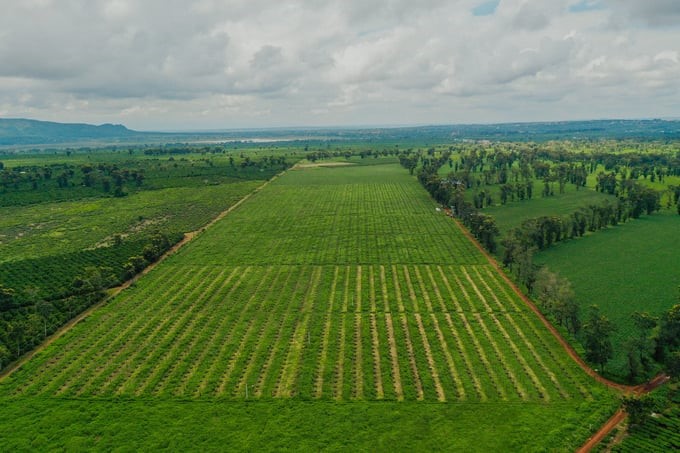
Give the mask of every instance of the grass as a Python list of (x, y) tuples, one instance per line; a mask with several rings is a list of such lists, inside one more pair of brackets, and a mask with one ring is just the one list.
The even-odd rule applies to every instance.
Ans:
[(123, 198), (99, 198), (17, 207), (0, 207), (0, 246), (3, 251), (0, 262), (57, 255), (95, 247), (110, 242), (113, 234), (134, 235), (155, 229), (184, 232), (195, 230), (263, 182), (255, 180), (215, 186), (151, 190), (132, 194)]
[(680, 280), (677, 252), (680, 248), (680, 216), (663, 210), (661, 213), (643, 217), (576, 240), (568, 241), (535, 255), (535, 262), (546, 265), (571, 281), (579, 303), (585, 308), (592, 304), (600, 305), (603, 313), (618, 326), (613, 338), (617, 353), (610, 365), (610, 372), (622, 376), (624, 361), (621, 345), (631, 336), (633, 327), (630, 316), (634, 311), (646, 311), (657, 316), (677, 302), (677, 290)]
[(493, 216), (502, 235), (506, 234), (513, 228), (519, 227), (524, 220), (543, 216), (561, 216), (570, 214), (589, 204), (598, 204), (607, 199), (614, 200), (613, 196), (600, 193), (590, 188), (583, 188), (576, 190), (573, 185), (569, 184), (565, 187), (565, 193), (547, 197), (540, 197), (540, 186), (538, 192), (531, 200), (509, 202), (505, 205), (496, 205), (484, 208), (483, 212)]
[(612, 394), (585, 374), (451, 221), (438, 211), (417, 182), (391, 160), (371, 159), (371, 165), (292, 170), (249, 198), (241, 206), (40, 353), (0, 384), (3, 418), (22, 427), (5, 435), (4, 444), (19, 448), (172, 449), (387, 449), (538, 450), (574, 450), (617, 405)]
[[(206, 240), (189, 245), (183, 253), (191, 254), (195, 263), (291, 264), (394, 263), (482, 263), (483, 259), (469, 242), (454, 230), (444, 215), (435, 211), (436, 206), (406, 173), (402, 173), (398, 166), (392, 164), (329, 168), (309, 168), (293, 171), (286, 177), (275, 181), (267, 192), (253, 195), (253, 208), (235, 211), (227, 222), (222, 222), (206, 233)], [(231, 245), (225, 249), (214, 247), (215, 240), (220, 243), (227, 239)]]
[(38, 450), (143, 451), (166, 449), (185, 451), (278, 451), (285, 450), (308, 451), (342, 451), (353, 450), (392, 451), (397, 450), (504, 451), (570, 451), (586, 436), (589, 424), (596, 426), (606, 418), (607, 406), (594, 413), (591, 407), (577, 404), (545, 405), (460, 404), (386, 403), (357, 402), (347, 403), (280, 400), (269, 402), (191, 402), (171, 400), (87, 400), (34, 399), (0, 400), (3, 415), (0, 419), (0, 441), (5, 449), (20, 451)]

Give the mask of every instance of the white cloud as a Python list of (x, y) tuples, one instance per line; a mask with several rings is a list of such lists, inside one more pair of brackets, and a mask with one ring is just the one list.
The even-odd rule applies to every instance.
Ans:
[(477, 122), (601, 117), (677, 116), (680, 103), (680, 3), (675, 0), (609, 0), (582, 2), (575, 0), (502, 0), (489, 15), (473, 16), (484, 0), (430, 1), (301, 0), (285, 2), (269, 0), (203, 0), (192, 2), (177, 0), (116, 0), (24, 1), (0, 0), (0, 110), (7, 116), (27, 116), (63, 121), (122, 122), (140, 129), (172, 129), (291, 125)]

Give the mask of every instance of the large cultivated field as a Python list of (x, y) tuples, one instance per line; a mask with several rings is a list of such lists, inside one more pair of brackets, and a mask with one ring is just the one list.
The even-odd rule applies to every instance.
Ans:
[(680, 282), (680, 271), (678, 253), (680, 249), (680, 217), (675, 213), (664, 211), (651, 216), (646, 216), (583, 238), (576, 241), (570, 241), (537, 254), (536, 261), (547, 266), (572, 282), (579, 303), (584, 307), (594, 304), (599, 305), (603, 311), (618, 327), (612, 338), (615, 345), (615, 356), (608, 365), (610, 373), (623, 377), (627, 375), (624, 345), (636, 331), (631, 315), (634, 312), (647, 312), (658, 317), (677, 302), (677, 289)]
[(616, 403), (610, 392), (593, 382), (565, 353), (556, 340), (451, 221), (440, 212), (413, 178), (396, 164), (378, 159), (371, 165), (294, 169), (268, 185), (215, 225), (37, 355), (0, 384), (0, 398), (7, 416), (0, 417), (0, 442), (16, 447), (116, 448), (339, 448), (352, 449), (435, 448), (471, 450), (524, 449), (574, 450), (608, 414)]

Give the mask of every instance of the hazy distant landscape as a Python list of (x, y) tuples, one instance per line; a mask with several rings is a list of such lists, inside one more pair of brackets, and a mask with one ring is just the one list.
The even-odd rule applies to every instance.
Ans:
[(248, 129), (218, 131), (165, 133), (149, 131), (134, 131), (122, 125), (105, 124), (98, 126), (83, 124), (68, 124), (22, 119), (0, 119), (0, 146), (10, 149), (26, 149), (33, 145), (72, 146), (102, 146), (114, 144), (157, 143), (213, 143), (238, 141), (261, 142), (285, 140), (303, 142), (351, 142), (355, 141), (366, 142), (401, 141), (407, 143), (419, 142), (437, 144), (463, 140), (537, 141), (560, 140), (629, 139), (650, 140), (680, 138), (680, 121), (658, 120), (609, 120), (566, 122), (440, 125), (409, 127), (370, 128), (364, 127), (304, 128)]

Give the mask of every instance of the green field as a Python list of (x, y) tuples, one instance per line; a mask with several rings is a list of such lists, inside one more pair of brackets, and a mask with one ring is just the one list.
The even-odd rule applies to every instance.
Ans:
[(315, 449), (456, 449), (487, 451), (491, 449), (574, 450), (617, 405), (612, 393), (593, 381), (566, 355), (565, 351), (449, 218), (443, 215), (411, 176), (392, 161), (371, 160), (372, 165), (296, 169), (277, 179), (127, 290), (105, 305), (0, 383), (4, 415), (0, 422), (0, 440), (9, 448), (70, 448)]
[(610, 365), (610, 372), (623, 376), (624, 355), (622, 345), (632, 334), (633, 325), (630, 315), (636, 311), (646, 311), (657, 316), (667, 310), (677, 301), (677, 289), (680, 284), (680, 260), (677, 255), (680, 247), (680, 215), (667, 212), (642, 217), (579, 239), (565, 242), (535, 255), (536, 262), (547, 266), (570, 280), (582, 308), (595, 303), (600, 306), (603, 313), (618, 326), (613, 336), (616, 354)]
[(653, 453), (659, 453), (680, 450), (680, 409), (677, 404), (661, 413), (649, 418), (644, 425), (634, 428), (623, 440), (620, 444), (613, 447), (611, 451), (619, 453), (634, 453), (643, 451)]
[(130, 153), (76, 152), (72, 154), (2, 156), (3, 166), (0, 173), (0, 368), (37, 344), (74, 316), (103, 297), (105, 289), (120, 284), (141, 270), (189, 232), (196, 231), (289, 165), (282, 156), (261, 155), (255, 150), (243, 150), (236, 154), (213, 148), (211, 152), (188, 152), (175, 156), (146, 155), (138, 148)]
[(564, 194), (557, 194), (547, 197), (535, 196), (530, 200), (509, 202), (505, 205), (496, 205), (484, 208), (483, 212), (493, 216), (502, 235), (507, 234), (511, 229), (520, 227), (524, 220), (544, 216), (564, 216), (575, 212), (580, 208), (592, 204), (598, 204), (605, 200), (615, 200), (615, 197), (600, 193), (590, 188), (582, 188), (578, 190), (568, 184)]

